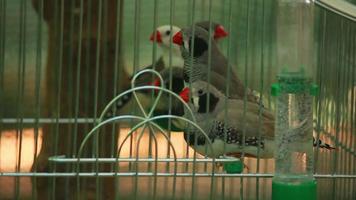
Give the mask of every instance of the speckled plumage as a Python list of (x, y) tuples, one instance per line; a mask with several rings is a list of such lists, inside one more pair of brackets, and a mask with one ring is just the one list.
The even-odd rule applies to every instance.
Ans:
[[(255, 157), (259, 154), (260, 158), (273, 158), (275, 149), (274, 138), (275, 129), (274, 131), (275, 121), (274, 114), (256, 103), (250, 102), (245, 102), (240, 99), (234, 99), (228, 98), (214, 86), (214, 81), (211, 85), (204, 81), (199, 80), (191, 84), (190, 94), (191, 98), (189, 104), (193, 112), (198, 124), (207, 135), (212, 143), (212, 148), (214, 152), (209, 148), (210, 146), (206, 137), (197, 129), (192, 126), (188, 126), (185, 133), (185, 138), (189, 144), (198, 152), (209, 157), (217, 157), (226, 154), (240, 155), (244, 153), (249, 156)], [(300, 122), (300, 126), (294, 129), (294, 133), (284, 139), (289, 142), (300, 142), (304, 141), (304, 132), (312, 131), (306, 120), (305, 122)], [(200, 106), (207, 106), (199, 100), (208, 96), (213, 99), (218, 99), (218, 101), (210, 101), (210, 106), (215, 109), (200, 110)], [(328, 149), (332, 149), (331, 146), (320, 141), (319, 147)]]

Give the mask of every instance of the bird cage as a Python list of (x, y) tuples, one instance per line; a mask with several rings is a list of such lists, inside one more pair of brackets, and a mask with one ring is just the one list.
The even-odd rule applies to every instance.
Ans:
[[(308, 124), (311, 128), (309, 142), (315, 146), (307, 155), (301, 153), (297, 159), (303, 166), (311, 163), (310, 178), (316, 182), (316, 194), (318, 199), (356, 199), (356, 155), (355, 151), (356, 129), (356, 4), (355, 0), (181, 0), (137, 0), (133, 1), (115, 0), (51, 0), (0, 0), (0, 199), (272, 199), (272, 181), (275, 176), (275, 160), (274, 156), (265, 157), (263, 149), (268, 142), (263, 142), (265, 115), (269, 120), (284, 113), (275, 114), (281, 97), (271, 95), (271, 85), (281, 79), (284, 62), (297, 68), (304, 67), (314, 94), (308, 98)], [(219, 83), (221, 99), (225, 101), (220, 108), (224, 120), (237, 121), (228, 117), (229, 111), (241, 113), (241, 138), (229, 135), (235, 129), (219, 123), (213, 127), (224, 132), (218, 137), (205, 129), (214, 118), (197, 115), (192, 96), (194, 84), (191, 78), (182, 85), (190, 94), (174, 92), (174, 66), (182, 67), (189, 63), (181, 57), (182, 48), (192, 48), (191, 57), (199, 46), (199, 40), (181, 42), (182, 47), (175, 46), (184, 35), (183, 29), (177, 28), (192, 27), (192, 34), (200, 33), (199, 22), (207, 24), (207, 77), (208, 88)], [(213, 46), (218, 49), (227, 66), (226, 73), (220, 81), (213, 78), (214, 52)], [(258, 134), (250, 137), (248, 116), (253, 111), (258, 116), (252, 123)], [(235, 141), (240, 141), (238, 152), (226, 152)], [(233, 70), (238, 76), (242, 87), (232, 84)], [(210, 111), (209, 102), (218, 101), (208, 94), (205, 111)], [(247, 148), (253, 145), (257, 152), (252, 156)], [(216, 41), (215, 34), (217, 30), (225, 37)], [(198, 134), (191, 137), (185, 133), (192, 129)], [(166, 74), (161, 73), (163, 63), (168, 70)], [(294, 56), (294, 46), (298, 46), (298, 56)], [(290, 3), (298, 3), (299, 7), (288, 7)], [(198, 151), (199, 142), (207, 145)], [(157, 29), (165, 24), (165, 33)], [(163, 49), (159, 41), (168, 43)], [(233, 90), (237, 91), (238, 97), (232, 95)], [(273, 127), (273, 120), (267, 127)], [(278, 151), (275, 146), (270, 151)], [(272, 86), (272, 93), (277, 91)]]

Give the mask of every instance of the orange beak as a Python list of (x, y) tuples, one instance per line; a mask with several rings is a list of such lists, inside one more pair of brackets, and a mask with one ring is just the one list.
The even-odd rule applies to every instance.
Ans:
[(183, 43), (183, 41), (182, 32), (180, 31), (176, 33), (173, 37), (173, 43), (174, 43), (181, 46)]
[(180, 92), (179, 96), (187, 103), (189, 102), (189, 89), (190, 88), (186, 87)]
[(161, 35), (159, 31), (156, 31), (152, 33), (150, 37), (150, 41), (153, 41), (151, 42), (156, 41), (158, 43), (162, 43), (162, 39)]
[(228, 34), (225, 30), (223, 26), (221, 25), (217, 25), (219, 26), (216, 26), (214, 34), (214, 39), (218, 39), (226, 37)]

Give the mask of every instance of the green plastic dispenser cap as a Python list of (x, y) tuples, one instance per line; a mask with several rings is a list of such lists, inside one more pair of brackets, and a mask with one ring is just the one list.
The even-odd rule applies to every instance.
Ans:
[(237, 173), (241, 173), (243, 171), (244, 167), (244, 165), (242, 161), (240, 160), (237, 161), (224, 163), (223, 166), (225, 171), (230, 174)]
[(305, 77), (304, 74), (305, 73), (297, 72), (286, 72), (277, 76), (278, 80), (279, 85), (280, 83), (281, 92), (286, 93), (296, 94), (305, 92), (310, 84), (311, 80)]
[(318, 87), (316, 84), (312, 84), (312, 80), (311, 78), (306, 76), (303, 68), (302, 67), (299, 71), (295, 71), (291, 72), (286, 70), (282, 70), (282, 72), (277, 76), (278, 82), (279, 83), (272, 84), (271, 89), (271, 95), (274, 96), (278, 96), (282, 93), (296, 94), (305, 93), (309, 92), (311, 95), (316, 96), (318, 93)]

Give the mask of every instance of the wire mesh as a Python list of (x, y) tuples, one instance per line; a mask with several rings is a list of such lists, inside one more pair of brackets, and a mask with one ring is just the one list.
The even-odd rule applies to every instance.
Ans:
[[(51, 1), (37, 0), (0, 0), (0, 199), (176, 199), (270, 199), (274, 160), (268, 159), (241, 157), (248, 168), (239, 174), (227, 173), (215, 163), (235, 162), (236, 158), (211, 158), (200, 155), (187, 145), (181, 132), (173, 132), (170, 123), (166, 132), (156, 124), (146, 123), (163, 118), (188, 120), (172, 115), (172, 106), (178, 95), (169, 91), (173, 89), (171, 69), (169, 87), (140, 86), (134, 87), (131, 76), (148, 65), (158, 71), (157, 61), (161, 54), (167, 66), (172, 67), (177, 64), (171, 37), (168, 53), (163, 53), (157, 42), (149, 43), (149, 36), (158, 26), (166, 24), (184, 27), (203, 20), (220, 22), (229, 33), (229, 37), (217, 43), (229, 63), (228, 72), (236, 69), (246, 88), (257, 90), (259, 101), (272, 110), (274, 106), (268, 90), (278, 71), (277, 60), (276, 39), (278, 4), (273, 0), (215, 0), (171, 1), (78, 0), (68, 2), (64, 0)], [(335, 151), (315, 150), (315, 176), (318, 182), (318, 199), (356, 199), (356, 161), (355, 157), (356, 91), (355, 15), (330, 7), (327, 1), (317, 1), (315, 25), (316, 61), (316, 81), (320, 88), (320, 93), (314, 104), (315, 135), (336, 147)], [(153, 91), (154, 88), (160, 90), (157, 98), (153, 92), (145, 96), (133, 93), (133, 100), (121, 110), (116, 110), (115, 104), (127, 94), (140, 90)], [(153, 109), (160, 106), (159, 95), (170, 94), (166, 103), (170, 108), (167, 115), (153, 116)], [(228, 84), (232, 74), (226, 73), (226, 95), (233, 86)], [(118, 115), (106, 120), (104, 113), (109, 110)], [(211, 68), (211, 53), (207, 67)], [(261, 110), (259, 125), (263, 124)], [(95, 132), (103, 123), (107, 125)], [(139, 120), (144, 128), (137, 126)], [(226, 104), (225, 113), (230, 108)], [(124, 118), (130, 120), (121, 123)], [(209, 37), (213, 34), (209, 29)], [(247, 92), (244, 98), (247, 102)]]

